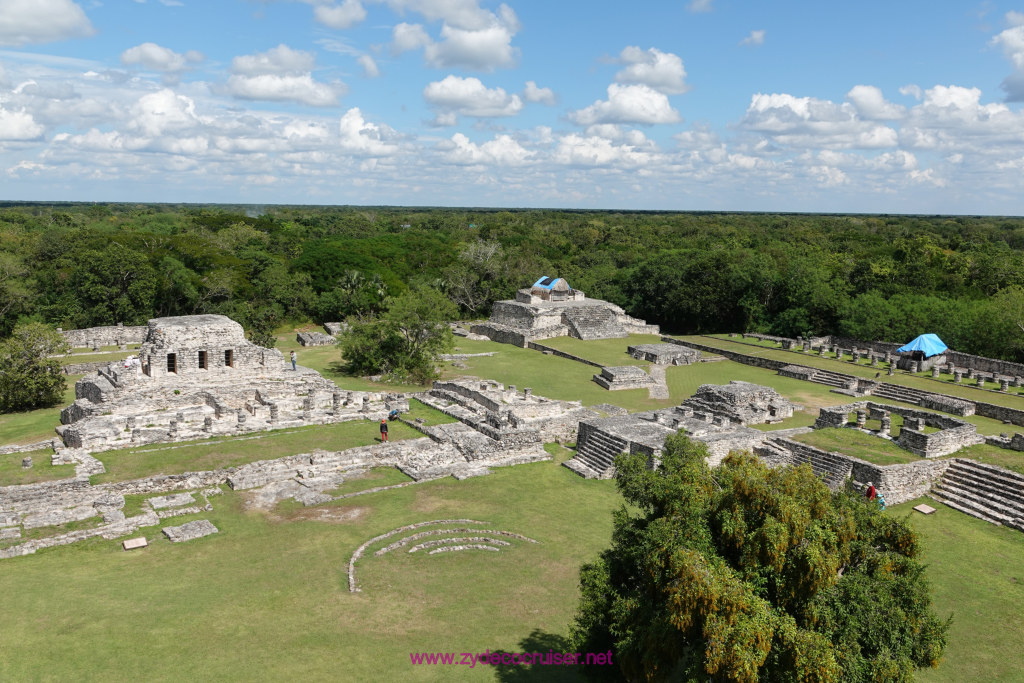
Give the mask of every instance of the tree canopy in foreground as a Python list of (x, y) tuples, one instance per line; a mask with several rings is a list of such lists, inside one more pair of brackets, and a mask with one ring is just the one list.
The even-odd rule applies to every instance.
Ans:
[(706, 447), (678, 434), (667, 441), (659, 468), (651, 472), (643, 454), (618, 456), (618, 486), (628, 504), (615, 513), (612, 547), (581, 570), (581, 600), (571, 635), (577, 652), (614, 651), (618, 672), (595, 666), (592, 675), (652, 681), (910, 681), (916, 668), (937, 666), (945, 646), (949, 622), (939, 620), (932, 610), (917, 537), (904, 521), (883, 515), (877, 505), (850, 491), (832, 493), (807, 467), (770, 469), (750, 454), (732, 454), (714, 470), (706, 465)]

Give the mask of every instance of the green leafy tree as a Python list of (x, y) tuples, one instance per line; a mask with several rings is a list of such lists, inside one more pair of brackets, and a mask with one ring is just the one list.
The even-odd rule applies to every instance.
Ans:
[(15, 328), (11, 337), (0, 343), (0, 414), (56, 405), (62, 401), (66, 387), (66, 379), (59, 361), (49, 356), (68, 352), (68, 346), (64, 337), (48, 326), (38, 323), (29, 323)]
[(571, 635), (576, 652), (613, 651), (617, 673), (597, 666), (592, 675), (640, 681), (910, 681), (916, 667), (936, 666), (945, 646), (948, 625), (933, 614), (916, 536), (903, 521), (882, 515), (878, 507), (851, 491), (832, 493), (807, 467), (770, 469), (750, 454), (731, 454), (717, 469), (705, 465), (706, 447), (681, 435), (668, 439), (659, 468), (651, 471), (643, 454), (618, 457), (618, 486), (629, 506), (616, 512), (612, 548), (581, 570), (581, 601)]
[(380, 317), (352, 322), (350, 328), (339, 340), (349, 371), (355, 374), (383, 374), (399, 380), (407, 379), (420, 383), (426, 383), (437, 376), (436, 366), (439, 354), (452, 349), (453, 337), (447, 322), (455, 317), (458, 311), (455, 305), (436, 289), (421, 287), (406, 292), (394, 299), (386, 313)]

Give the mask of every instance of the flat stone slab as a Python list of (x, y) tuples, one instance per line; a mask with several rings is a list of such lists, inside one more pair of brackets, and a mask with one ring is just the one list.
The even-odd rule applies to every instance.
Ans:
[(215, 533), (219, 531), (212, 523), (207, 520), (197, 520), (175, 527), (166, 527), (161, 530), (169, 540), (174, 543), (182, 542), (199, 538)]
[(0, 529), (0, 540), (11, 540), (21, 538), (21, 530), (16, 527), (9, 527)]
[(150, 506), (155, 510), (182, 506), (195, 503), (195, 499), (190, 492), (181, 493), (159, 496), (148, 499)]
[(936, 509), (926, 504), (919, 504), (912, 509), (923, 514), (928, 515), (935, 513)]
[(148, 540), (144, 537), (138, 537), (136, 538), (128, 539), (122, 542), (123, 549), (126, 551), (139, 548), (148, 547)]

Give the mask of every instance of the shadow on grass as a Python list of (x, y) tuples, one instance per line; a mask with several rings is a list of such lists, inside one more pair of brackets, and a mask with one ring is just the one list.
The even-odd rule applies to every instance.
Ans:
[(571, 665), (542, 664), (543, 661), (553, 662), (553, 654), (571, 653), (571, 645), (565, 636), (546, 632), (536, 628), (526, 637), (520, 641), (518, 650), (514, 653), (496, 649), (494, 653), (500, 659), (501, 655), (518, 655), (539, 653), (535, 663), (530, 665), (498, 664), (494, 666), (496, 680), (505, 683), (523, 683), (537, 681), (560, 683), (578, 683), (585, 680), (581, 673), (582, 667)]

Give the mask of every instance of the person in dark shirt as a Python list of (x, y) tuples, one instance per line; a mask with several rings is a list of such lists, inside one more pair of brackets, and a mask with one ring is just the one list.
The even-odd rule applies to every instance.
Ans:
[(386, 417), (381, 419), (380, 426), (380, 430), (381, 438), (382, 442), (388, 442), (388, 426)]

